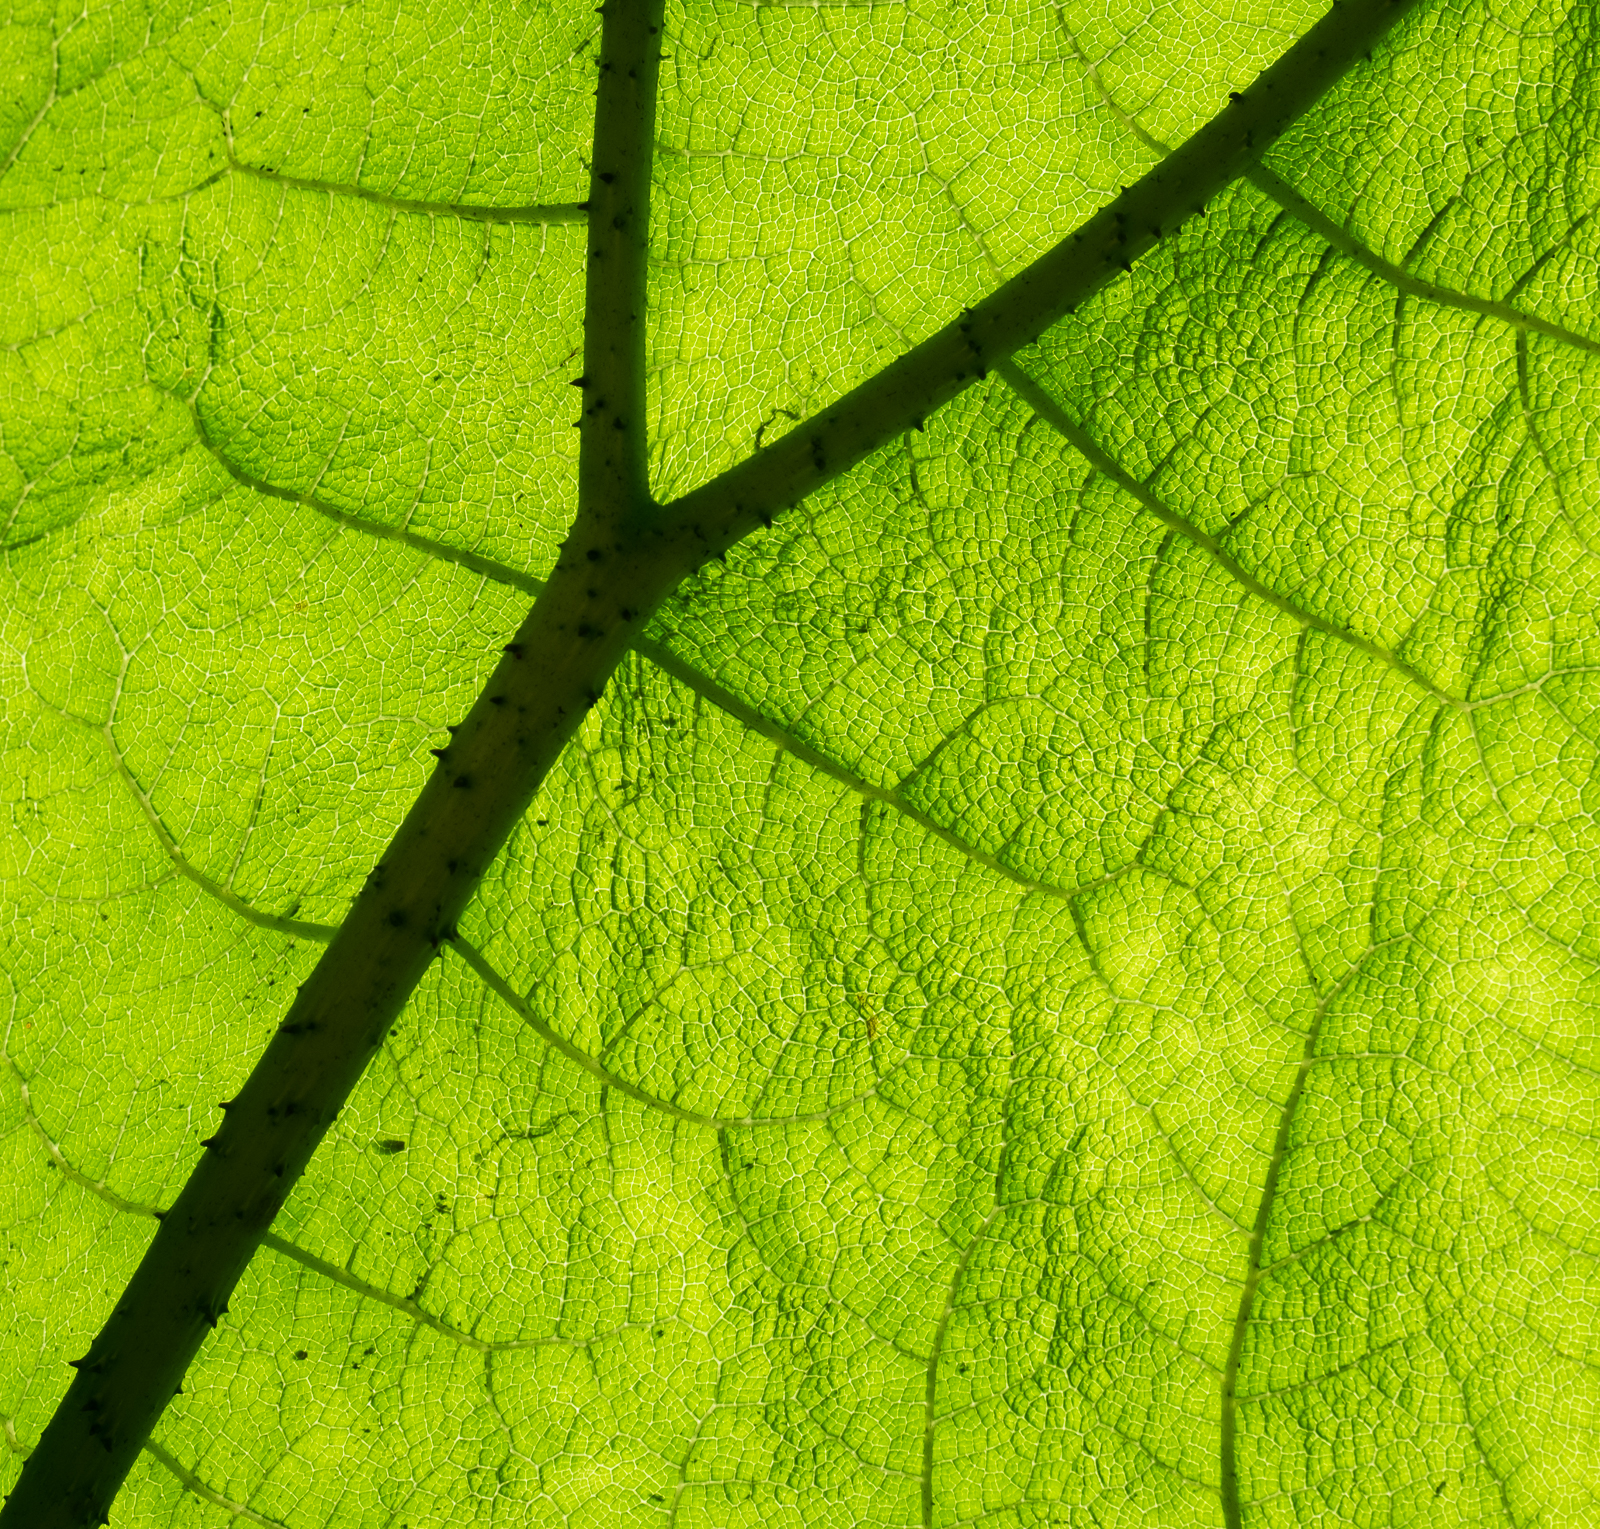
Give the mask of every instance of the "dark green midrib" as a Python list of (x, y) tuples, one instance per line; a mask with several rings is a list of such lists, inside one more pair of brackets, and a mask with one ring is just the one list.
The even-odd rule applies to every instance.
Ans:
[(591, 375), (617, 382), (592, 408), (580, 443), (579, 501), (570, 544), (478, 699), (441, 750), (436, 767), (235, 1099), (222, 1106), (225, 1116), (96, 1338), (0, 1513), (5, 1529), (74, 1529), (107, 1521), (112, 1501), (204, 1339), (222, 1318), (238, 1280), (323, 1136), (442, 945), (527, 803), (655, 606), (695, 563), (694, 552), (654, 519), (644, 483), (643, 409), (618, 407), (642, 396), (644, 281), (662, 0), (610, 0), (604, 25), (591, 180), (590, 296), (585, 315), (586, 367)]
[(717, 555), (865, 457), (891, 437), (922, 426), (929, 415), (1106, 286), (1252, 166), (1307, 108), (1360, 62), (1383, 35), (1421, 0), (1337, 0), (1330, 11), (1214, 118), (1073, 233), (991, 294), (850, 393), (667, 508), (673, 525), (688, 531)]
[[(631, 641), (632, 650), (697, 695), (797, 759), (855, 793), (913, 821), (931, 835), (1025, 891), (1060, 899), (1079, 896), (1126, 870), (1126, 865), (1096, 878), (1070, 886), (1026, 874), (966, 840), (926, 811), (907, 801), (899, 790), (876, 785), (742, 699), (681, 657), (661, 638), (642, 634)], [(299, 505), (340, 526), (375, 539), (398, 543), (446, 565), (455, 566), (535, 597), (545, 588), (545, 581), (505, 563), (401, 527), (393, 527), (341, 509), (311, 493), (276, 485), (236, 466), (216, 444), (193, 403), (186, 402), (202, 447), (235, 482), (262, 494)]]
[[(275, 1232), (267, 1232), (260, 1245), (352, 1292), (361, 1299), (383, 1304), (466, 1349), (488, 1354), (557, 1345), (570, 1346), (581, 1344), (587, 1340), (552, 1337), (487, 1341), (456, 1327), (423, 1308), (415, 1298), (398, 1296), (355, 1276)], [(49, 1158), (65, 1179), (120, 1213), (159, 1221), (165, 1212), (154, 1204), (128, 1199), (76, 1167), (61, 1150), (34, 1111), (26, 1080), (13, 1060), (5, 1060), (21, 1095), (25, 1124), (42, 1143)]]
[[(1566, 229), (1561, 240), (1547, 248), (1500, 299), (1481, 298), (1414, 275), (1363, 244), (1290, 183), (1260, 162), (1247, 169), (1243, 178), (1332, 247), (1404, 295), (1416, 297), (1437, 305), (1494, 318), (1517, 330), (1536, 333), (1587, 352), (1600, 354), (1600, 341), (1511, 306), (1511, 299), (1529, 284), (1539, 269), (1561, 248), (1569, 247), (1577, 233), (1594, 217), (1593, 209), (1576, 218)], [(1062, 14), (1060, 26), (1085, 75), (1108, 110), (1130, 135), (1159, 159), (1171, 152), (1171, 145), (1153, 135), (1116, 99)]]
[[(651, 505), (643, 475), (643, 255), (662, 0), (607, 0), (601, 54), (634, 62), (602, 74), (597, 109), (585, 329), (585, 428), (580, 456), (577, 543), (556, 569), (567, 576), (541, 597), (445, 756), (497, 759), (518, 725), (495, 708), (512, 693), (527, 696), (544, 737), (532, 785), (498, 784), (467, 812), (449, 788), (458, 763), (442, 760), (306, 986), (157, 1235), (0, 1512), (0, 1529), (70, 1529), (105, 1521), (112, 1498), (275, 1213), (416, 984), (506, 833), (576, 723), (551, 695), (528, 689), (527, 675), (560, 671), (594, 700), (628, 645), (630, 630), (686, 575), (926, 417), (1108, 283), (1241, 173), (1419, 0), (1335, 0), (1334, 8), (1206, 126), (1077, 231), (977, 306), (778, 442), (665, 508)], [(455, 839), (418, 848), (443, 823), (470, 822), (479, 813), (467, 866), (442, 868)], [(347, 972), (382, 974), (381, 1000), (361, 998), (353, 1018), (335, 1009)], [(600, 185), (618, 142), (641, 143), (614, 194)], [(638, 246), (638, 271), (608, 266), (612, 227)], [(629, 603), (617, 618), (581, 592), (588, 578)], [(576, 560), (585, 542), (591, 559), (617, 558), (615, 584)], [(637, 119), (607, 118), (606, 99), (636, 101)], [(381, 911), (399, 896), (417, 899), (417, 913)], [(199, 1258), (205, 1271), (188, 1284), (187, 1264)], [(245, 1181), (228, 1166), (235, 1156), (249, 1170)]]
[[(1021, 889), (1064, 900), (1095, 889), (1127, 871), (1133, 861), (1073, 886), (1028, 874), (980, 848), (905, 798), (900, 789), (878, 786), (733, 693), (702, 670), (680, 657), (663, 638), (641, 634), (631, 644), (633, 651), (723, 712), (828, 778), (918, 824), (925, 831)], [(1439, 687), (1395, 653), (1297, 605), (1255, 577), (1198, 526), (1169, 508), (1145, 485), (1132, 477), (1076, 424), (1033, 377), (1010, 358), (996, 365), (996, 373), (1100, 471), (1186, 540), (1207, 553), (1239, 586), (1307, 627), (1379, 660), (1439, 703), (1459, 708), (1470, 703)], [(217, 445), (193, 402), (179, 399), (190, 413), (202, 447), (233, 480), (256, 492), (299, 505), (340, 526), (362, 535), (403, 545), (443, 564), (456, 566), (523, 593), (538, 596), (546, 582), (506, 563), (405, 528), (390, 526), (340, 508), (312, 493), (280, 486), (238, 467)]]
[[(820, 1123), (869, 1097), (884, 1080), (900, 1070), (900, 1063), (883, 1071), (875, 1088), (811, 1112), (769, 1117), (753, 1113), (723, 1117), (693, 1110), (651, 1093), (638, 1084), (609, 1070), (598, 1056), (592, 1056), (540, 1018), (526, 1000), (472, 943), (457, 933), (450, 946), (498, 999), (550, 1046), (595, 1078), (601, 1085), (685, 1123), (717, 1130), (773, 1128), (800, 1123)], [(67, 712), (57, 713), (104, 735), (116, 770), (177, 874), (247, 923), (273, 932), (326, 945), (338, 934), (338, 927), (259, 910), (193, 864), (182, 852), (110, 735), (110, 724), (99, 728)], [(141, 1214), (154, 1214), (153, 1208), (111, 1197), (107, 1203)]]

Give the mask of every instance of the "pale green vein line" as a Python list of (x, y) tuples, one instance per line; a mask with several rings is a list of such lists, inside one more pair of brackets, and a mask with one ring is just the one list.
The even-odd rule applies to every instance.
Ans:
[(281, 174), (267, 167), (245, 164), (229, 154), (229, 168), (241, 174), (293, 189), (363, 200), (401, 212), (487, 223), (552, 225), (585, 223), (587, 219), (586, 203), (541, 204), (512, 207), (437, 202), (402, 198), (357, 186)]
[[(51, 84), (44, 100), (32, 117), (22, 128), (0, 165), (0, 176), (6, 175), (33, 139), (50, 111), (61, 99), (60, 85), (61, 67), (60, 55), (62, 39), (52, 34), (51, 43)], [(20, 90), (16, 99), (25, 100)]]
[(74, 1183), (119, 1212), (156, 1218), (158, 1214), (157, 1207), (126, 1199), (109, 1188), (104, 1180), (94, 1180), (73, 1165), (62, 1152), (59, 1144), (53, 1140), (34, 1109), (27, 1080), (8, 1053), (0, 1052), (18, 1088), (25, 1123), (41, 1142), (50, 1160), (67, 1181)]
[(719, 1117), (685, 1109), (651, 1094), (613, 1072), (542, 1021), (502, 975), (472, 943), (458, 934), (449, 945), (496, 995), (550, 1047), (558, 1051), (607, 1087), (685, 1123), (713, 1130), (761, 1128), (823, 1122), (835, 1114), (875, 1096), (875, 1088), (821, 1111), (787, 1116), (764, 1116)]
[(289, 1529), (281, 1521), (265, 1516), (246, 1506), (227, 1498), (210, 1487), (162, 1446), (152, 1439), (145, 1442), (144, 1451), (171, 1473), (192, 1494), (225, 1511), (233, 1517), (271, 1529)]
[(672, 1499), (667, 1511), (665, 1529), (677, 1529), (679, 1510), (683, 1494), (691, 1484), (689, 1476), (689, 1465), (695, 1450), (699, 1447), (707, 1424), (724, 1404), (715, 1397), (707, 1406), (697, 1422), (693, 1433), (688, 1437), (679, 1460), (672, 1462), (677, 1479), (672, 1488)]
[(1252, 575), (1213, 537), (1162, 502), (1152, 490), (1128, 473), (1076, 423), (1044, 388), (1009, 358), (993, 368), (1030, 407), (1087, 459), (1094, 468), (1132, 496), (1153, 515), (1205, 553), (1247, 591), (1311, 629), (1342, 642), (1382, 662), (1442, 704), (1461, 710), (1468, 702), (1440, 688), (1396, 654), (1302, 608)]
[[(1443, 306), (1494, 318), (1518, 330), (1537, 333), (1588, 352), (1600, 354), (1600, 341), (1527, 313), (1504, 301), (1480, 298), (1413, 276), (1367, 247), (1282, 178), (1258, 162), (1245, 169), (1241, 177), (1342, 254), (1403, 293)], [(1117, 101), (1077, 39), (1058, 6), (1063, 32), (1083, 71), (1109, 111), (1130, 134), (1159, 158), (1172, 153), (1171, 146), (1154, 136)], [(1569, 240), (1593, 215), (1585, 213), (1569, 227), (1564, 239)]]
[(1083, 48), (1067, 19), (1064, 6), (1058, 2), (1056, 9), (1061, 29), (1084, 74), (1107, 108), (1123, 127), (1158, 158), (1162, 158), (1171, 152), (1170, 146), (1157, 139), (1144, 128), (1137, 118), (1125, 109), (1105, 83), (1096, 64)]
[(1537, 421), (1530, 389), (1528, 361), (1528, 348), (1525, 336), (1518, 335), (1516, 357), (1519, 405), (1525, 431), (1549, 477), (1557, 506), (1575, 541), (1590, 554), (1596, 554), (1600, 549), (1585, 536), (1572, 510), (1559, 473), (1548, 449)]
[(487, 1353), (496, 1346), (463, 1332), (422, 1308), (414, 1299), (394, 1295), (352, 1275), (346, 1270), (302, 1248), (270, 1230), (261, 1238), (261, 1245), (270, 1249), (330, 1281), (350, 1290), (364, 1299), (388, 1306), (405, 1315), (419, 1325), (426, 1326), (465, 1347)]
[[(1302, 1261), (1314, 1253), (1322, 1250), (1351, 1231), (1370, 1223), (1375, 1218), (1370, 1213), (1355, 1218), (1327, 1232), (1276, 1262), (1262, 1267), (1260, 1273), (1263, 1278), (1277, 1273)], [(1250, 1400), (1261, 1393), (1251, 1393), (1243, 1399)]]
[(1012, 1204), (996, 1203), (972, 1237), (957, 1263), (948, 1288), (945, 1304), (935, 1329), (925, 1375), (924, 1418), (920, 1499), (922, 1529), (932, 1529), (934, 1510), (934, 1448), (937, 1417), (936, 1411), (938, 1372), (949, 1323), (954, 1312), (962, 1281), (976, 1249), (993, 1224), (1006, 1211), (1029, 1201)]
[[(1402, 292), (1441, 306), (1497, 319), (1519, 331), (1536, 333), (1589, 353), (1600, 354), (1600, 341), (1527, 313), (1506, 302), (1480, 298), (1413, 276), (1363, 245), (1283, 179), (1259, 164), (1245, 175), (1252, 184), (1342, 254)], [(1568, 238), (1590, 220), (1590, 213), (1574, 221), (1568, 232)]]
[(1245, 1233), (1249, 1230), (1218, 1203), (1207, 1191), (1195, 1171), (1185, 1158), (1153, 1104), (1145, 1104), (1123, 1083), (1129, 1100), (1147, 1115), (1165, 1148), (1171, 1161), (1175, 1163), (1181, 1176), (1208, 1210), (1224, 1222), (1231, 1232)]
[(207, 875), (187, 859), (163, 823), (151, 800), (127, 766), (109, 722), (99, 728), (119, 775), (138, 804), (142, 813), (176, 870), (212, 897), (255, 926), (281, 933), (326, 942), (336, 931), (335, 927), (262, 912)]
[(642, 637), (632, 644), (637, 652), (728, 715), (780, 747), (789, 754), (862, 797), (893, 809), (972, 861), (988, 869), (1026, 891), (1066, 900), (1102, 884), (1108, 878), (1070, 887), (1029, 878), (969, 842), (891, 790), (876, 786), (807, 744), (679, 658), (661, 643)]
[(1475, 713), (1467, 713), (1466, 722), (1476, 756), (1481, 776), (1506, 823), (1507, 830), (1514, 832), (1518, 826), (1517, 816), (1508, 805), (1503, 794), (1501, 784), (1489, 761)]
[(1236, 1314), (1221, 1386), (1220, 1453), (1220, 1495), (1226, 1529), (1243, 1529), (1238, 1473), (1237, 1410), (1237, 1381), (1258, 1287), (1269, 1271), (1261, 1259), (1283, 1169), (1289, 1157), (1290, 1133), (1312, 1068), (1317, 1061), (1316, 1050), (1330, 1007), (1377, 951), (1396, 941), (1374, 941), (1318, 1004), (1307, 1032), (1295, 1073), (1282, 1107), (1248, 1247), (1246, 1275)]
[[(1540, 693), (1549, 681), (1580, 675), (1589, 675), (1600, 672), (1600, 665), (1575, 665), (1550, 668), (1542, 675), (1515, 688), (1482, 697), (1468, 703), (1470, 709), (1502, 704), (1530, 694)], [(1577, 727), (1578, 723), (1557, 707), (1558, 713), (1570, 726)]]
[(192, 400), (178, 400), (187, 406), (200, 444), (225, 473), (241, 485), (271, 498), (300, 505), (339, 525), (379, 539), (399, 543), (438, 560), (474, 572), (487, 579), (536, 595), (544, 583), (494, 560), (402, 528), (384, 525), (341, 509), (314, 495), (276, 485), (237, 466), (213, 441)]
[[(1456, 1357), (1450, 1346), (1439, 1342), (1430, 1335), (1425, 1335), (1455, 1386), (1474, 1447), (1487, 1473), (1494, 1482), (1507, 1525), (1517, 1525), (1518, 1515), (1508, 1488), (1507, 1473), (1494, 1458), (1480, 1423), (1480, 1407), (1475, 1404), (1475, 1388), (1470, 1383), (1472, 1377), (1458, 1372)], [(1495, 1408), (1491, 1407), (1489, 1421), (1492, 1426)]]
[[(1397, 1337), (1378, 1344), (1350, 1360), (1297, 1381), (1251, 1393), (1242, 1400), (1263, 1401), (1304, 1391), (1367, 1365), (1377, 1356), (1404, 1345), (1409, 1339)], [(1271, 1499), (1256, 1499), (1257, 1504)]]
[(262, 1245), (368, 1300), (389, 1306), (414, 1321), (467, 1348), (487, 1354), (551, 1347), (585, 1348), (610, 1339), (625, 1331), (646, 1329), (652, 1323), (627, 1323), (588, 1338), (548, 1337), (491, 1341), (478, 1338), (444, 1321), (421, 1307), (414, 1298), (397, 1296), (351, 1274), (346, 1270), (269, 1231), (262, 1239)]

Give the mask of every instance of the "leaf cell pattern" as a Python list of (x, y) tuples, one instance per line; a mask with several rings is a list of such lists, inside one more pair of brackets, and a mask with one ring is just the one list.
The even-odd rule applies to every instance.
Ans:
[[(611, 683), (317, 1157), (116, 1505), (116, 1524), (1041, 1525), (1580, 1525), (1599, 1513), (1595, 1320), (1600, 512), (1597, 59), (1593, 7), (1429, 0), (1250, 174), (1037, 344), (684, 585)], [(554, 557), (575, 493), (569, 381), (582, 345), (583, 197), (598, 19), (579, 8), (409, 10), (374, 0), (341, 8), (13, 8), (0, 124), (4, 785), (0, 1401), (12, 1478), (214, 1119), (425, 776), (425, 748), (466, 704)], [(1316, 18), (1308, 8), (696, 3), (669, 9), (657, 143), (649, 364), (652, 486), (662, 499), (701, 482), (886, 363), (1060, 238), (1202, 122)]]

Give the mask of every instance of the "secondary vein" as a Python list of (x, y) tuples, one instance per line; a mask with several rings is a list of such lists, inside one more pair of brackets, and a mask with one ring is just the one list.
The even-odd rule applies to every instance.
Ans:
[(848, 471), (890, 439), (911, 429), (1111, 282), (1252, 165), (1315, 101), (1347, 74), (1418, 0), (1337, 0), (1332, 9), (1245, 90), (1232, 93), (1223, 110), (1079, 228), (997, 290), (866, 381), (776, 441), (664, 508), (662, 524), (669, 533), (687, 534), (707, 558), (716, 556), (779, 513)]

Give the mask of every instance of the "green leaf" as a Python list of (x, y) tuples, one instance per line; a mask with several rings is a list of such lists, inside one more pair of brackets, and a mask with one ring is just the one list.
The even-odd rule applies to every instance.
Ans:
[[(755, 1525), (1580, 1526), (1600, 1516), (1598, 1113), (1600, 506), (1600, 54), (1592, 5), (1424, 0), (1241, 177), (1160, 237), (1065, 317), (847, 469), (819, 467), (793, 507), (684, 579), (631, 644), (300, 1179), (111, 1509), (115, 1526)], [(402, 821), (546, 579), (579, 508), (586, 255), (600, 19), (585, 7), (46, 7), (21, 0), (0, 32), (0, 707), (0, 1411), (8, 1492), (213, 1132)], [(793, 428), (943, 335), (1063, 240), (1112, 212), (1318, 20), (1319, 7), (824, 3), (669, 7), (654, 130), (644, 417), (651, 494), (694, 506), (811, 448)]]

